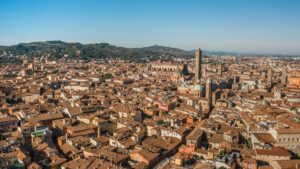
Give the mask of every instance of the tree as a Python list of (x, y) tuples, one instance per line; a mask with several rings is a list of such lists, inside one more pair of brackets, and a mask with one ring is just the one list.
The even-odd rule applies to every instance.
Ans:
[(157, 125), (163, 125), (164, 123), (164, 121), (163, 120), (159, 120), (158, 122), (157, 120)]

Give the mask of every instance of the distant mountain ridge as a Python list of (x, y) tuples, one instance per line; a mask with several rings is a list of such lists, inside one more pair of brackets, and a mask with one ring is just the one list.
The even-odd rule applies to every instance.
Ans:
[(97, 43), (87, 44), (75, 43), (71, 43), (60, 41), (45, 41), (43, 42), (39, 42), (21, 43), (17, 45), (7, 46), (0, 46), (0, 54), (4, 52), (4, 51), (16, 55), (26, 55), (29, 57), (40, 57), (43, 55), (48, 55), (54, 58), (58, 58), (67, 57), (74, 58), (79, 57), (84, 59), (95, 58), (109, 58), (116, 57), (126, 59), (144, 58), (145, 57), (157, 58), (162, 56), (171, 57), (193, 57), (193, 52), (185, 51), (181, 49), (161, 46), (156, 45), (147, 47), (139, 48), (130, 48), (122, 47), (111, 45), (107, 43)]
[[(63, 57), (72, 58), (88, 59), (97, 58), (111, 58), (132, 59), (137, 60), (144, 59), (148, 59), (179, 58), (190, 58), (194, 57), (194, 50), (188, 51), (177, 48), (155, 45), (146, 47), (136, 48), (129, 48), (117, 46), (106, 43), (96, 43), (84, 44), (76, 42), (64, 42), (59, 40), (57, 41), (45, 41), (39, 42), (21, 43), (17, 45), (7, 46), (0, 46), (0, 55), (5, 52), (10, 53), (14, 55), (26, 55), (29, 57), (39, 58), (40, 57), (45, 56), (56, 59), (63, 58)], [(204, 50), (202, 55), (213, 56), (211, 55), (224, 56), (224, 55), (239, 56), (284, 56), (282, 55), (264, 55), (244, 53), (232, 52), (212, 51), (208, 51)]]

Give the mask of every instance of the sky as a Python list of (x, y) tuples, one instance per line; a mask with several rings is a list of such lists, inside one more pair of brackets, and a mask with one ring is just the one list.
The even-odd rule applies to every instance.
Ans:
[(128, 47), (139, 47), (150, 46), (154, 44), (179, 48), (189, 50), (200, 47), (205, 50), (258, 53), (263, 54), (300, 54), (300, 0), (295, 0), (0, 0), (0, 45), (10, 45), (25, 42), (53, 40), (62, 40), (68, 42), (95, 43), (106, 42), (114, 45)]

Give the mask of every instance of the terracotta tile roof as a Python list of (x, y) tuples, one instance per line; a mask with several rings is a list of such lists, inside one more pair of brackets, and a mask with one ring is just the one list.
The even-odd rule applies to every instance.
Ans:
[(28, 167), (28, 169), (42, 169), (42, 167), (35, 162), (31, 163)]
[(275, 169), (273, 167), (269, 166), (259, 166), (258, 169)]
[(180, 144), (180, 140), (178, 139), (173, 138), (157, 139), (149, 137), (148, 137), (146, 138), (142, 141), (143, 146), (144, 144), (147, 145), (160, 148), (166, 150), (170, 151), (171, 150)]
[(243, 159), (243, 163), (251, 163), (256, 164), (256, 162), (257, 164), (256, 159), (249, 157), (244, 157)]
[(254, 134), (254, 138), (255, 136), (257, 140), (262, 143), (275, 143), (276, 141), (272, 135), (268, 133), (254, 133), (253, 136)]
[(105, 158), (105, 159), (113, 161), (116, 164), (118, 164), (123, 161), (127, 159), (128, 157), (128, 155), (122, 154), (117, 152), (111, 151), (110, 150), (105, 148), (101, 148), (99, 152), (99, 156)]
[(67, 143), (66, 143), (64, 144), (60, 147), (60, 148), (64, 154), (68, 154), (69, 152), (77, 150), (76, 149), (76, 148), (72, 146)]
[(204, 121), (201, 121), (201, 122), (197, 124), (195, 128), (190, 132), (186, 138), (186, 139), (193, 140), (197, 140), (203, 133), (202, 128), (201, 130), (203, 123), (204, 125)]
[(66, 162), (67, 160), (64, 158), (57, 156), (59, 155), (55, 155), (50, 157), (51, 163), (49, 165), (50, 167), (54, 167), (62, 164)]
[(223, 134), (212, 134), (214, 135), (210, 138), (208, 140), (209, 143), (219, 143), (219, 144), (223, 142), (225, 142), (225, 140), (223, 138)]
[(156, 158), (158, 158), (159, 154), (160, 153), (151, 152), (146, 149), (143, 149), (137, 152), (134, 152), (140, 155), (146, 160), (149, 162), (150, 162)]
[(300, 134), (300, 128), (280, 128), (278, 129), (275, 130), (280, 134)]
[(29, 119), (29, 121), (45, 121), (52, 120), (61, 119), (63, 118), (63, 114), (62, 113), (58, 113), (52, 114), (42, 113), (44, 114), (40, 114), (34, 117)]
[(279, 160), (274, 162), (277, 163), (281, 168), (282, 169), (295, 169), (300, 167), (300, 159), (295, 159), (291, 160)]
[(279, 147), (274, 147), (270, 149), (257, 149), (255, 150), (256, 154), (256, 155), (260, 155), (275, 156), (286, 156), (291, 157), (291, 155), (286, 149)]
[(0, 123), (4, 123), (13, 122), (17, 122), (18, 120), (18, 118), (10, 116), (8, 116), (6, 117), (0, 118)]

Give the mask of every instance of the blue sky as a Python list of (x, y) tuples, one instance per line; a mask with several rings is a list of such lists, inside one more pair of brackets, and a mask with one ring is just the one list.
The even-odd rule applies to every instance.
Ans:
[(0, 45), (9, 45), (24, 42), (52, 40), (61, 40), (69, 42), (80, 42), (84, 43), (107, 42), (116, 45), (130, 47), (136, 47), (149, 46), (154, 44), (190, 49), (200, 47), (207, 50), (234, 51), (240, 52), (263, 53), (300, 54), (300, 0), (0, 0)]

